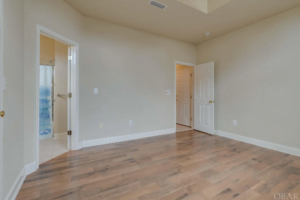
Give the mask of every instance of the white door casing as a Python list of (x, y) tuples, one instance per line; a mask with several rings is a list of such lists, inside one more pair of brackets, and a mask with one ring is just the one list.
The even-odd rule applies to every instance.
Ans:
[(214, 134), (214, 61), (209, 63), (202, 64), (194, 67), (194, 129), (211, 134)]
[[(71, 131), (71, 104), (72, 102), (70, 96), (69, 98), (69, 94), (72, 94), (72, 90), (71, 86), (72, 84), (71, 79), (72, 71), (71, 73), (72, 59), (72, 54), (71, 47), (68, 47), (68, 87), (67, 85), (68, 91), (68, 116), (67, 125), (68, 131)], [(67, 144), (68, 142), (68, 148), (70, 151), (71, 147), (71, 135), (66, 136), (68, 137)]]
[[(3, 0), (0, 0), (0, 111), (3, 111), (3, 94), (4, 84), (3, 71)], [(3, 193), (2, 194), (3, 182), (3, 178), (2, 173), (3, 165), (2, 167), (3, 161), (3, 119), (4, 118), (0, 117), (0, 198), (2, 197)]]
[(176, 105), (177, 107), (176, 112), (176, 123), (181, 124), (186, 126), (190, 126), (190, 78), (191, 71), (190, 73), (190, 68), (180, 70), (176, 71)]
[(40, 34), (43, 34), (47, 36), (71, 46), (70, 51), (72, 58), (69, 62), (69, 66), (71, 70), (69, 70), (69, 74), (70, 78), (68, 81), (69, 89), (72, 93), (72, 98), (68, 98), (71, 103), (67, 104), (71, 106), (69, 106), (70, 122), (69, 124), (70, 128), (69, 130), (72, 130), (72, 135), (69, 139), (70, 149), (73, 150), (77, 150), (81, 148), (79, 141), (79, 135), (78, 131), (79, 129), (78, 125), (79, 119), (79, 112), (78, 114), (79, 108), (79, 55), (79, 44), (69, 39), (46, 28), (39, 25), (37, 25), (36, 34), (36, 93), (36, 106), (35, 111), (36, 131), (35, 162), (36, 166), (35, 169), (39, 169), (39, 108), (39, 78), (40, 70), (39, 72), (40, 60)]

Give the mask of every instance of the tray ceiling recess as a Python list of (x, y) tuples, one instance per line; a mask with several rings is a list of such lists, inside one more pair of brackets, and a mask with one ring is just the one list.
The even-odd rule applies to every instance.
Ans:
[(177, 0), (180, 2), (198, 10), (207, 14), (208, 14), (217, 9), (230, 2), (232, 0)]

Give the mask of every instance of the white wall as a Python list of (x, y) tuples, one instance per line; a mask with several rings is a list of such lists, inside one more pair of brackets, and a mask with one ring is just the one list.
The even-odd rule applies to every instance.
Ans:
[[(196, 63), (196, 46), (163, 37), (90, 18), (84, 17), (61, 0), (56, 1), (50, 0), (27, 0), (25, 4), (25, 111), (26, 115), (25, 122), (25, 158), (26, 164), (33, 162), (35, 157), (35, 51), (36, 24), (39, 24), (74, 41), (79, 43), (80, 76), (79, 81), (80, 86), (79, 91), (79, 115), (80, 141), (92, 139), (158, 130), (174, 128), (174, 95), (166, 96), (165, 92), (168, 88), (174, 94), (175, 61)], [(99, 88), (99, 95), (93, 95), (93, 88)], [(131, 118), (135, 125), (129, 128), (128, 123)], [(99, 128), (99, 122), (103, 122), (103, 129)]]
[[(290, 11), (252, 25), (204, 43), (200, 44), (198, 47), (197, 63), (200, 64), (215, 60), (215, 129), (222, 131), (262, 140), (300, 149), (299, 143), (300, 139), (299, 129), (300, 131), (300, 71), (300, 7)], [(232, 126), (233, 120), (237, 120), (238, 126)]]
[(4, 54), (3, 56), (4, 76), (6, 77), (7, 83), (6, 91), (4, 93), (4, 109), (6, 113), (5, 117), (3, 119), (3, 130), (4, 134), (3, 147), (3, 180), (1, 180), (3, 184), (3, 195), (0, 199), (4, 199), (12, 185), (24, 166), (24, 87), (24, 63), (23, 65), (24, 57), (23, 51), (24, 37), (24, 0), (4, 0), (4, 9), (3, 7), (4, 15), (3, 50)]
[[(80, 141), (107, 137), (124, 135), (159, 130), (169, 129), (175, 127), (174, 117), (174, 92), (175, 61), (194, 63), (196, 62), (196, 46), (148, 33), (143, 32), (106, 22), (84, 17), (84, 31), (81, 49), (81, 63), (83, 64), (80, 70)], [(99, 94), (94, 96), (93, 92), (93, 88), (99, 88)], [(166, 90), (171, 90), (172, 95), (166, 96)], [(129, 127), (129, 120), (133, 120), (133, 126)], [(99, 123), (103, 123), (103, 128), (99, 128)]]

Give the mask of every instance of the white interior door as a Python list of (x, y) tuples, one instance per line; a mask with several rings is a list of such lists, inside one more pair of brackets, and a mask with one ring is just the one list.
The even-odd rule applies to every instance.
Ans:
[(181, 124), (187, 126), (191, 126), (190, 121), (190, 68), (180, 70), (176, 71), (176, 112), (177, 110), (176, 117), (176, 123)]
[(194, 71), (194, 129), (211, 134), (214, 134), (214, 61), (209, 63), (203, 64), (195, 66)]

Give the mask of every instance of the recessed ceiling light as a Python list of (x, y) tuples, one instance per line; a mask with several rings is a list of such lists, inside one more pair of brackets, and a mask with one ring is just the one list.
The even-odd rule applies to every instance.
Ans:
[(205, 36), (209, 36), (210, 34), (210, 32), (206, 32), (205, 35)]

